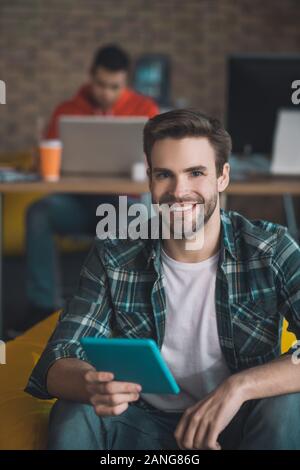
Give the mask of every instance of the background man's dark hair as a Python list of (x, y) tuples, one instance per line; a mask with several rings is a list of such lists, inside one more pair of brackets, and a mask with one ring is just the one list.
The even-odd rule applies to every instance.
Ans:
[(123, 71), (128, 71), (130, 66), (130, 59), (127, 53), (123, 49), (116, 45), (111, 44), (100, 48), (95, 53), (90, 70), (91, 70), (92, 75), (98, 67), (102, 67), (109, 70), (114, 72)]
[(146, 155), (149, 166), (151, 169), (151, 152), (155, 142), (167, 138), (181, 139), (187, 137), (206, 137), (214, 149), (216, 158), (216, 171), (218, 176), (222, 173), (224, 164), (227, 162), (232, 148), (231, 137), (218, 120), (207, 116), (199, 111), (191, 109), (177, 109), (160, 114), (148, 120), (144, 128), (144, 151)]

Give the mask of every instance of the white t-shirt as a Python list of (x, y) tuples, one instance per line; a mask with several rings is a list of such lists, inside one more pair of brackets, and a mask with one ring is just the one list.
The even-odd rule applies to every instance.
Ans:
[(181, 411), (201, 400), (228, 376), (230, 372), (227, 366), (220, 347), (217, 326), (215, 304), (215, 286), (219, 252), (213, 256), (203, 261), (195, 263), (189, 263), (179, 262), (171, 258), (162, 249), (162, 266), (166, 296), (166, 319), (165, 334), (161, 351), (162, 355), (174, 376), (181, 390), (178, 395), (166, 394), (141, 394), (143, 399), (159, 409), (172, 412)]

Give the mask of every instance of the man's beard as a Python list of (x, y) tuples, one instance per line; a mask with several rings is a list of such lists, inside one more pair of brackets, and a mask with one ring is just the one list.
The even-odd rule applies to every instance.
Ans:
[(161, 212), (160, 215), (160, 223), (168, 225), (171, 238), (182, 239), (192, 239), (201, 230), (203, 230), (204, 226), (209, 220), (214, 212), (217, 204), (218, 196), (217, 192), (212, 195), (212, 197), (206, 201), (201, 197), (192, 200), (190, 199), (186, 199), (176, 200), (168, 198), (162, 198), (159, 204), (168, 204), (168, 205), (193, 202), (193, 203), (197, 203), (198, 207), (195, 207), (195, 216), (193, 216), (192, 223), (188, 224), (184, 222), (184, 211), (182, 217), (176, 222), (172, 214), (169, 213), (169, 219), (165, 221)]

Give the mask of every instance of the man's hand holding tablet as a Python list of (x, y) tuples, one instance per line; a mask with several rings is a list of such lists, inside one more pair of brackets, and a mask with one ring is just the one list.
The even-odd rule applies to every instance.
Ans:
[(94, 366), (96, 370), (90, 370), (85, 374), (86, 388), (90, 397), (90, 402), (93, 406), (97, 415), (117, 415), (123, 413), (128, 407), (129, 403), (139, 400), (141, 390), (145, 393), (160, 393), (177, 394), (180, 390), (161, 354), (155, 342), (151, 339), (103, 338), (82, 338), (81, 343), (90, 363)]
[(128, 404), (139, 399), (139, 394), (142, 388), (140, 385), (135, 383), (118, 381), (114, 380), (114, 374), (110, 372), (99, 372), (91, 370), (85, 374), (86, 388), (90, 397), (90, 403), (93, 405), (95, 413), (100, 416), (118, 415), (124, 412), (128, 408)]

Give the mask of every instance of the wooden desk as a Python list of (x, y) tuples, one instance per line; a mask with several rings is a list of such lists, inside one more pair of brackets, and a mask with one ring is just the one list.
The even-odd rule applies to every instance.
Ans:
[(231, 181), (226, 191), (226, 194), (231, 195), (241, 195), (270, 196), (270, 195), (277, 196), (281, 196), (285, 194), (290, 194), (294, 196), (300, 195), (300, 177), (270, 177), (257, 177), (249, 178), (244, 181)]
[[(92, 193), (131, 194), (141, 194), (148, 191), (148, 182), (137, 182), (133, 181), (128, 178), (88, 177), (63, 177), (57, 182), (46, 182), (42, 181), (30, 182), (6, 183), (0, 183), (0, 194), (23, 192), (43, 192), (47, 193), (56, 192)], [(231, 181), (226, 191), (227, 194), (240, 195), (281, 195), (285, 193), (289, 193), (293, 195), (300, 195), (300, 176), (298, 177), (264, 177), (250, 178), (244, 181)]]
[(282, 197), (286, 221), (287, 226), (291, 235), (299, 242), (299, 229), (297, 225), (297, 220), (294, 207), (293, 196), (300, 196), (300, 176), (294, 177), (279, 177), (271, 175), (267, 177), (253, 177), (243, 181), (231, 181), (225, 193), (221, 194), (221, 202), (223, 207), (226, 208), (226, 195), (245, 196), (261, 196), (262, 198), (265, 196), (278, 196)]
[[(135, 182), (127, 178), (91, 177), (62, 177), (58, 182), (52, 183), (40, 181), (34, 182), (0, 183), (0, 340), (3, 335), (3, 319), (2, 296), (2, 241), (3, 235), (2, 231), (3, 199), (4, 195), (10, 193), (36, 192), (41, 193), (74, 193), (97, 194), (134, 194), (141, 195), (148, 192), (148, 182)], [(284, 200), (284, 204), (287, 220), (287, 224), (291, 231), (295, 231), (295, 218), (292, 197), (296, 195), (300, 195), (300, 178), (276, 177), (270, 177), (264, 178), (261, 177), (257, 178), (250, 178), (245, 181), (232, 181), (226, 191), (225, 195), (258, 195), (263, 196), (267, 195), (282, 196)]]
[(42, 181), (30, 182), (0, 183), (0, 194), (23, 192), (42, 192), (47, 193), (60, 192), (65, 193), (116, 194), (141, 194), (148, 191), (148, 182), (137, 182), (133, 181), (128, 178), (90, 177), (62, 177), (58, 182), (48, 182)]

